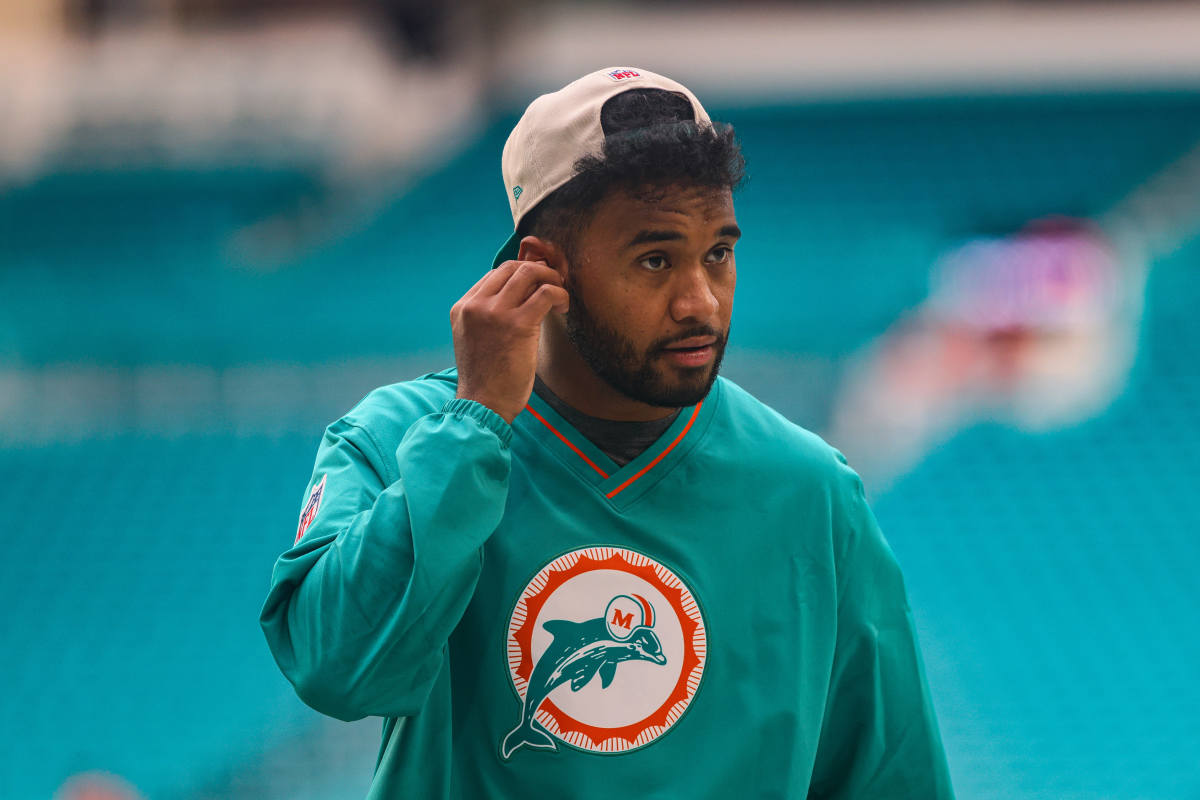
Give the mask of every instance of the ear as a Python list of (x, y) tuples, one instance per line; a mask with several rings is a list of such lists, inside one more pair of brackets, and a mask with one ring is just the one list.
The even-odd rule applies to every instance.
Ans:
[(519, 244), (518, 260), (529, 261), (542, 261), (565, 277), (567, 265), (565, 254), (558, 245), (548, 240), (531, 235), (523, 238)]

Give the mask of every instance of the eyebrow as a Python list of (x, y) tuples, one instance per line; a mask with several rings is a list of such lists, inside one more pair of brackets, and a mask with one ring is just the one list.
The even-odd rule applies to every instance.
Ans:
[[(632, 248), (642, 244), (682, 240), (686, 238), (681, 232), (666, 230), (641, 230), (625, 245), (626, 249)], [(730, 224), (722, 227), (717, 233), (717, 238), (731, 238), (736, 239), (740, 238), (742, 232), (737, 225)]]
[(626, 245), (626, 249), (632, 248), (642, 244), (681, 240), (685, 238), (681, 233), (675, 231), (661, 230), (641, 230)]

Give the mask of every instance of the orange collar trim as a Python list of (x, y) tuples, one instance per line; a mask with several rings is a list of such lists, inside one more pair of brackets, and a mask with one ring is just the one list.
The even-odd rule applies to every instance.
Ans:
[[(695, 421), (703, 405), (702, 401), (697, 403), (689, 420), (672, 442), (649, 463), (618, 486), (607, 493), (606, 498), (611, 499), (642, 477), (671, 452), (688, 433)], [(528, 403), (524, 408), (549, 430), (572, 451), (576, 454), (603, 478), (607, 480), (611, 477), (563, 434), (552, 425)]]
[(607, 473), (596, 464), (584, 453), (553, 426), (541, 415), (528, 404), (524, 408), (544, 425), (559, 439), (605, 479), (610, 477)]
[(656, 465), (684, 438), (692, 426), (704, 402), (700, 401), (695, 407), (691, 416), (685, 426), (671, 443), (649, 463), (640, 470), (617, 487), (606, 494), (607, 498), (611, 499), (635, 482)]

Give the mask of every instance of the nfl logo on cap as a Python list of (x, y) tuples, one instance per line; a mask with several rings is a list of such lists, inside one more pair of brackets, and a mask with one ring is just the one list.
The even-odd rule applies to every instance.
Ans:
[(641, 74), (636, 70), (629, 68), (617, 68), (607, 73), (608, 77), (615, 82), (642, 77)]

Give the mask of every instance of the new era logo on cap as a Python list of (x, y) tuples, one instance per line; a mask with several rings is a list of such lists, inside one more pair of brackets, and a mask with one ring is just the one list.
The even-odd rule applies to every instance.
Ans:
[(608, 77), (615, 82), (618, 82), (631, 79), (640, 78), (641, 74), (636, 70), (629, 68), (618, 68), (607, 73)]

